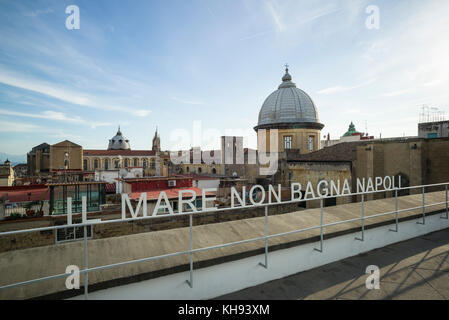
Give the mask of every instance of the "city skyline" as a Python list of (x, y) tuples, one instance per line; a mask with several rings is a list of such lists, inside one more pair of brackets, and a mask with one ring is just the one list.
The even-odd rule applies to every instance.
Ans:
[[(264, 99), (280, 85), (286, 62), (294, 82), (311, 96), (317, 106), (321, 122), (326, 125), (321, 133), (336, 138), (342, 136), (352, 120), (358, 130), (364, 132), (366, 121), (368, 133), (377, 137), (416, 136), (420, 104), (426, 104), (448, 110), (449, 95), (447, 91), (449, 64), (445, 58), (449, 43), (446, 35), (449, 28), (444, 16), (449, 12), (449, 4), (441, 1), (406, 1), (391, 3), (384, 1), (359, 1), (355, 3), (316, 1), (246, 1), (235, 3), (197, 1), (186, 3), (175, 1), (168, 4), (136, 2), (129, 6), (114, 2), (63, 1), (11, 2), (2, 1), (0, 5), (0, 34), (3, 40), (0, 51), (0, 149), (7, 154), (25, 154), (34, 146), (43, 142), (54, 143), (67, 139), (88, 149), (105, 148), (108, 139), (114, 135), (119, 124), (134, 149), (149, 149), (157, 125), (160, 134), (163, 150), (172, 149), (171, 135), (180, 129), (192, 132), (195, 121), (200, 121), (205, 134), (212, 129), (220, 135), (250, 135), (244, 146), (255, 148), (257, 116)], [(72, 4), (80, 6), (80, 30), (67, 30), (65, 8)], [(372, 3), (380, 9), (380, 29), (368, 29), (365, 24), (368, 15), (365, 10)], [(198, 143), (205, 149), (218, 147), (219, 141), (215, 136)], [(192, 142), (186, 148), (199, 145)]]

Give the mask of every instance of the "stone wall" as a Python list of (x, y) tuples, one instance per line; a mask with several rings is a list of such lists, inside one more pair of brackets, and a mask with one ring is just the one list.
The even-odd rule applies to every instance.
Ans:
[[(65, 159), (67, 162), (68, 169), (77, 170), (82, 170), (82, 164), (83, 154), (82, 147), (69, 141), (64, 141), (50, 146), (50, 170), (60, 170), (65, 168)], [(66, 159), (65, 154), (68, 153), (68, 158)]]
[[(411, 186), (449, 182), (449, 138), (431, 139), (417, 139), (402, 139), (379, 141), (361, 145), (357, 147), (357, 157), (353, 165), (353, 178), (374, 177), (394, 176), (401, 174), (407, 177)], [(379, 193), (374, 196), (368, 196), (368, 200), (372, 198), (377, 199), (385, 197), (383, 193)], [(420, 193), (422, 190), (415, 189), (411, 189), (410, 194)], [(432, 190), (437, 191), (434, 187)]]

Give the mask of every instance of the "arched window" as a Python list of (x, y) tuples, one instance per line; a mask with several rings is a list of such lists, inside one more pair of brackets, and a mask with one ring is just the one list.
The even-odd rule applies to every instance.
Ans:
[(98, 169), (98, 159), (95, 159), (94, 162), (94, 169)]
[(190, 169), (187, 165), (186, 170), (186, 172), (189, 173)]
[(137, 167), (138, 165), (138, 159), (135, 158), (134, 161), (134, 166)]
[(213, 174), (216, 174), (217, 173), (216, 168), (213, 168), (212, 171)]
[(128, 167), (129, 166), (129, 162), (127, 158), (126, 157), (124, 164), (125, 167)]
[(114, 161), (114, 168), (118, 169), (119, 167), (119, 160), (117, 159), (115, 160)]
[(151, 164), (151, 169), (155, 169), (155, 160), (153, 159), (149, 160), (152, 162), (150, 162)]
[(147, 167), (147, 161), (145, 158), (143, 161), (143, 168), (146, 169)]
[(84, 171), (88, 170), (88, 163), (87, 159), (84, 159), (83, 162), (83, 170), (86, 170)]
[(202, 168), (200, 166), (198, 169), (198, 173), (202, 173)]
[(104, 169), (107, 170), (108, 170), (109, 164), (109, 163), (108, 159), (105, 159), (104, 162)]

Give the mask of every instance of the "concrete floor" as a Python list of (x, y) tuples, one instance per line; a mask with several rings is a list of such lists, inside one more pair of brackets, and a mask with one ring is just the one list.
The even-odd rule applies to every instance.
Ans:
[[(363, 254), (267, 283), (222, 296), (216, 299), (253, 299), (268, 300), (317, 299), (329, 299), (372, 300), (376, 299), (423, 300), (442, 300), (449, 299), (449, 229), (444, 230), (392, 245)], [(367, 265), (377, 265), (380, 270), (380, 290), (367, 290), (365, 283), (368, 276), (365, 272)]]
[[(88, 240), (87, 246), (89, 267), (101, 266), (188, 250), (189, 246), (189, 227), (134, 234), (125, 236)], [(0, 253), (0, 275), (9, 275), (0, 277), (0, 286), (63, 273), (68, 265), (83, 266), (84, 249), (83, 240), (52, 245), (9, 251)], [(160, 273), (173, 274), (189, 267), (189, 255), (179, 255), (172, 257), (95, 271), (89, 273), (89, 288), (90, 292), (98, 288), (104, 288), (105, 283), (109, 286), (119, 286), (130, 281), (142, 281), (142, 275), (149, 278), (158, 277)], [(202, 248), (260, 237), (264, 234), (265, 224), (265, 216), (247, 219), (193, 226), (193, 248)], [(194, 268), (237, 260), (263, 253), (264, 240), (193, 253)], [(269, 216), (269, 235), (320, 225), (320, 208)], [(62, 279), (54, 279), (46, 281), (0, 291), (0, 299), (23, 299), (47, 296), (51, 294), (69, 293)], [(394, 223), (394, 214), (367, 218), (373, 215), (394, 210), (395, 204), (394, 198), (365, 201), (365, 230)], [(361, 218), (361, 203), (349, 203), (325, 208), (323, 212), (323, 220), (325, 224)], [(269, 239), (269, 251), (274, 248), (279, 249), (317, 241), (321, 231), (317, 228), (312, 230)], [(422, 194), (415, 194), (398, 198), (398, 209), (417, 208), (399, 213), (399, 219), (415, 219), (421, 216)], [(360, 233), (361, 221), (353, 221), (324, 228), (324, 239), (329, 242), (334, 237), (352, 233)], [(440, 204), (425, 208), (427, 215), (433, 214), (442, 215), (438, 211), (444, 210), (445, 192), (439, 191), (425, 194), (426, 204)], [(355, 269), (362, 277), (366, 266)], [(313, 290), (321, 279), (309, 284)], [(349, 273), (345, 280), (351, 280), (355, 273)], [(313, 293), (309, 289), (309, 294), (296, 297), (304, 298)], [(5, 236), (0, 241), (12, 241)], [(285, 293), (279, 297), (290, 298)], [(333, 284), (341, 284), (340, 279)], [(304, 287), (309, 283), (304, 279)]]

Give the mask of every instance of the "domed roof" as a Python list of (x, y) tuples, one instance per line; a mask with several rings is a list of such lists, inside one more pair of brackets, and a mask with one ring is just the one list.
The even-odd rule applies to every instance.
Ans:
[(351, 120), (351, 122), (349, 126), (348, 131), (342, 136), (351, 136), (357, 133), (359, 133), (355, 128), (355, 126)]
[(279, 85), (278, 89), (268, 96), (263, 104), (259, 114), (258, 124), (254, 129), (285, 128), (306, 128), (321, 129), (325, 126), (319, 122), (317, 109), (313, 101), (307, 93), (296, 87), (296, 84), (291, 81), (292, 77), (288, 72), (288, 68), (286, 68), (286, 72), (282, 79), (283, 82)]
[(117, 132), (115, 136), (111, 139), (109, 141), (108, 150), (128, 150), (132, 149), (130, 147), (129, 140), (126, 139), (122, 134), (119, 127)]

